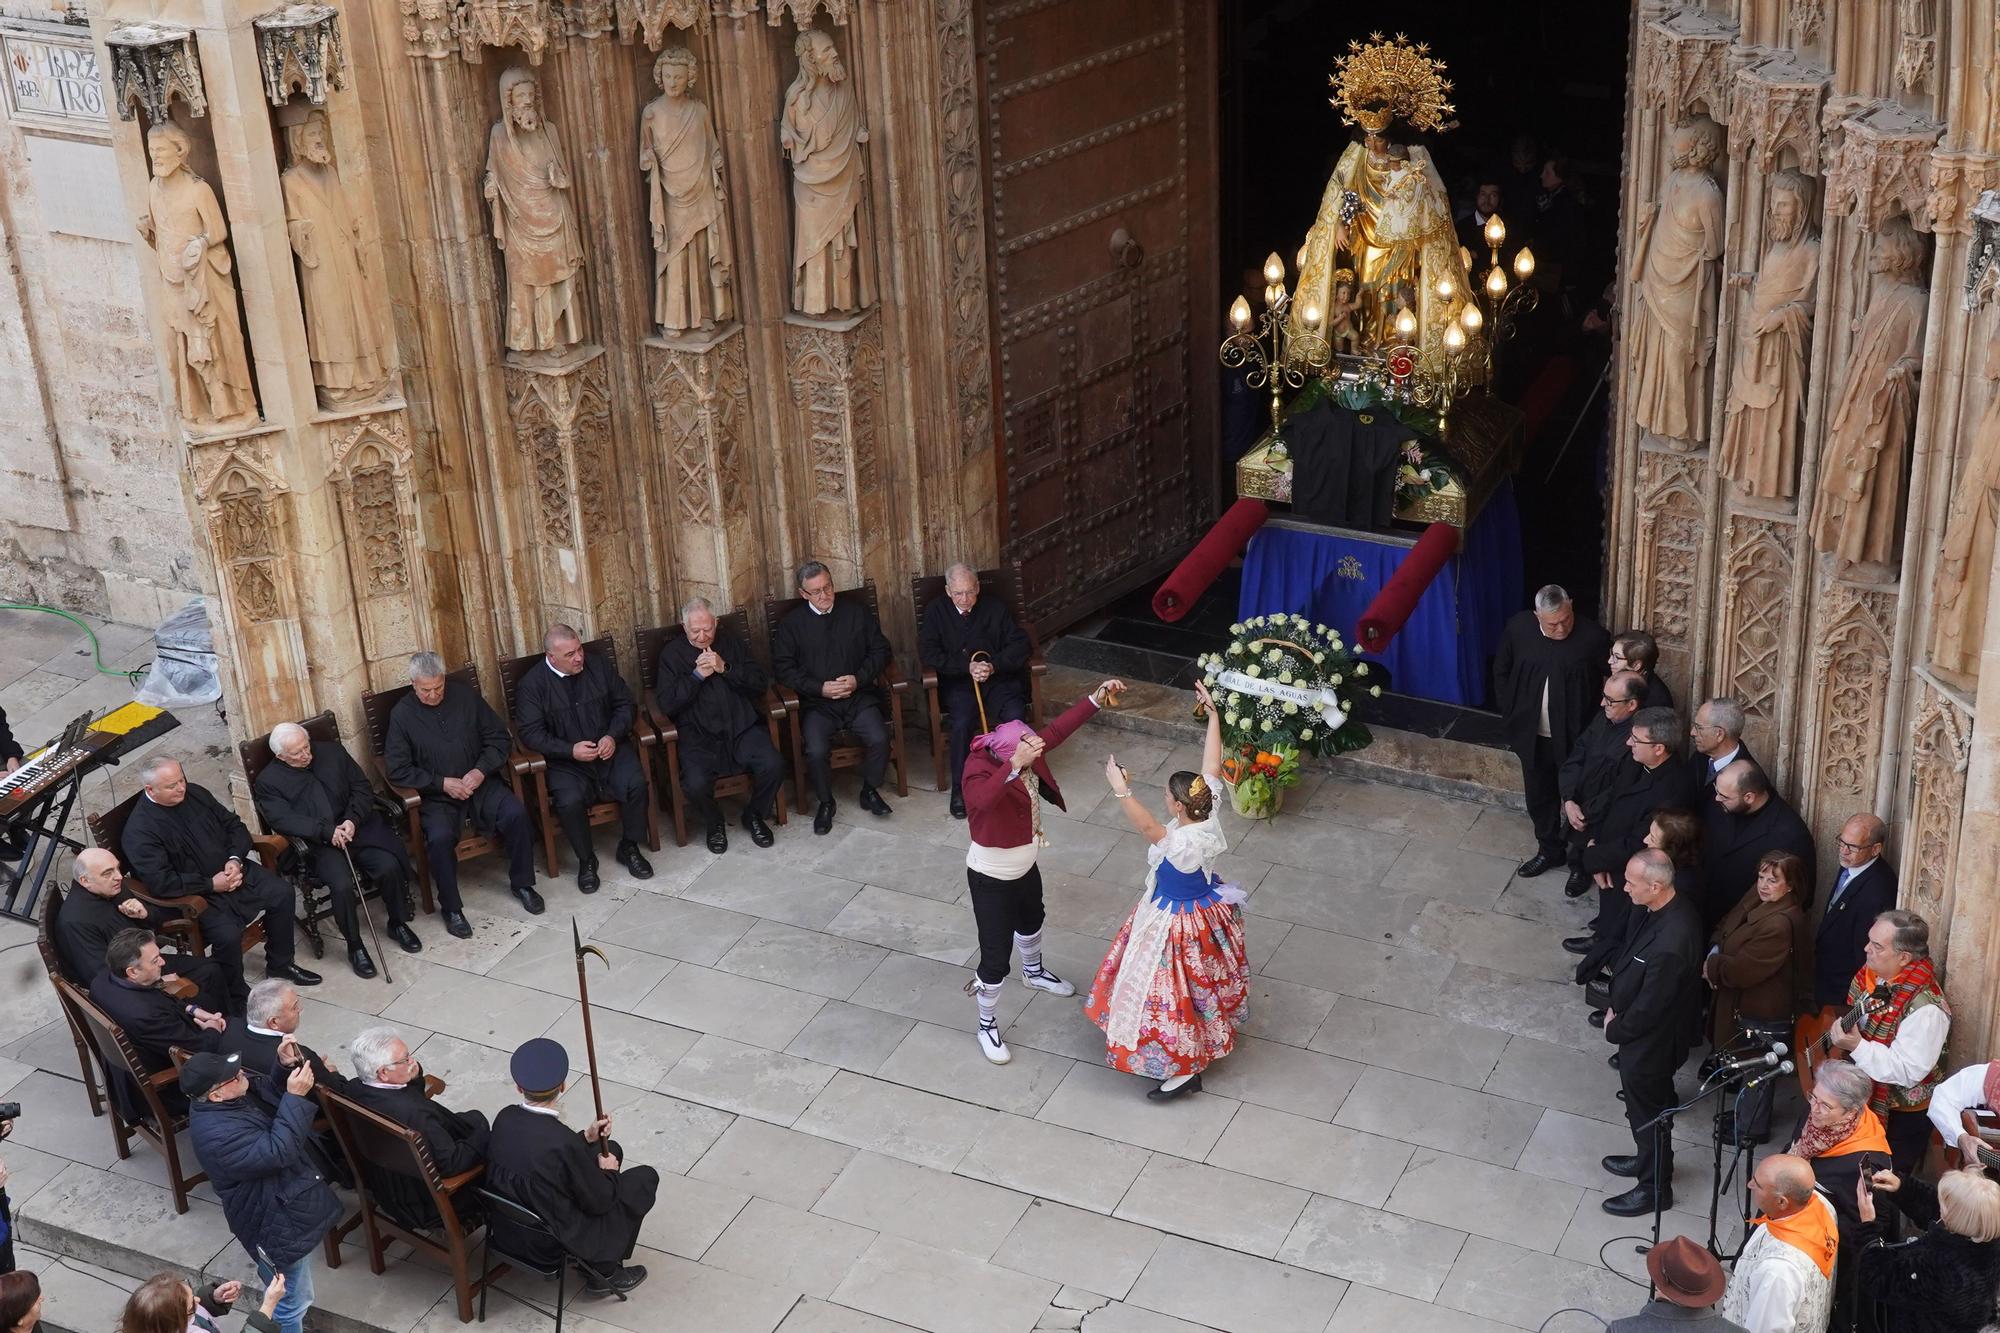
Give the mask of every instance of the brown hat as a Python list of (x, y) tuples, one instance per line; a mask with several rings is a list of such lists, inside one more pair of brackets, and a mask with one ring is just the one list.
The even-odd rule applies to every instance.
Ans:
[(1707, 1249), (1686, 1237), (1678, 1236), (1652, 1247), (1646, 1257), (1646, 1266), (1659, 1298), (1683, 1307), (1700, 1309), (1711, 1306), (1723, 1295), (1726, 1283), (1720, 1263)]

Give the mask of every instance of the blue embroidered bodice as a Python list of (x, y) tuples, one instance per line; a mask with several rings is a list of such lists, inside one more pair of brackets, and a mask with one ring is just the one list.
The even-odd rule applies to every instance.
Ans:
[(1170, 860), (1162, 859), (1154, 870), (1154, 886), (1152, 893), (1153, 904), (1174, 912), (1182, 913), (1217, 904), (1222, 900), (1216, 890), (1220, 880), (1207, 870), (1183, 871), (1174, 866)]

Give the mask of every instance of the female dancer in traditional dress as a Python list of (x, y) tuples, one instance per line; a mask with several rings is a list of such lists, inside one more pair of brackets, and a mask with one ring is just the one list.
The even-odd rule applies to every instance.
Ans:
[(1109, 1065), (1162, 1082), (1147, 1097), (1164, 1101), (1201, 1088), (1200, 1071), (1233, 1049), (1237, 1028), (1248, 1018), (1248, 971), (1239, 890), (1216, 879), (1212, 866), (1228, 846), (1217, 819), (1221, 743), (1219, 718), (1206, 689), (1198, 682), (1194, 688), (1209, 717), (1201, 773), (1175, 772), (1167, 783), (1167, 806), (1172, 817), (1163, 827), (1141, 806), (1115, 757), (1107, 761), (1106, 776), (1128, 819), (1149, 842), (1147, 888), (1117, 936), (1092, 985), (1085, 1012), (1105, 1031)]

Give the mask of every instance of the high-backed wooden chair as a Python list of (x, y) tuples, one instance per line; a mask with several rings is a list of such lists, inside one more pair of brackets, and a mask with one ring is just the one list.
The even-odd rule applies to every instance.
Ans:
[[(112, 852), (118, 858), (125, 877), (123, 885), (143, 901), (180, 915), (159, 929), (187, 940), (189, 952), (201, 954), (207, 950), (197, 919), (210, 905), (203, 894), (164, 899), (154, 896), (147, 885), (134, 872), (131, 862), (122, 847), (122, 832), (136, 804), (147, 797), (142, 789), (101, 814), (87, 815), (86, 820), (94, 845)], [(277, 874), (286, 845), (283, 839), (270, 835), (253, 835), (251, 852), (263, 867)], [(246, 955), (266, 938), (262, 916), (246, 927), (240, 946)]]
[[(370, 1272), (384, 1274), (389, 1243), (399, 1241), (448, 1269), (453, 1277), (460, 1322), (473, 1321), (472, 1296), (510, 1272), (506, 1263), (474, 1275), (470, 1232), (480, 1229), (476, 1217), (470, 1229), (460, 1214), (458, 1200), (474, 1198), (475, 1183), (484, 1177), (484, 1164), (449, 1177), (441, 1175), (420, 1131), (397, 1123), (329, 1089), (319, 1089), (320, 1104), (350, 1166), (356, 1184), (360, 1221), (367, 1239)], [(369, 1171), (407, 1177), (427, 1188), (439, 1222), (434, 1228), (425, 1226), (420, 1219), (398, 1217), (392, 1207), (386, 1207), (369, 1186)]]
[[(386, 781), (390, 791), (403, 808), (406, 840), (411, 847), (420, 878), (425, 912), (433, 911), (433, 885), (431, 869), (420, 819), (421, 793)], [(395, 707), (412, 692), (413, 686), (405, 685), (381, 692), (364, 692), (361, 697), (370, 752), (380, 766), (384, 761), (388, 724)], [(515, 746), (500, 774), (526, 806), (533, 803), (523, 790), (545, 766), (545, 759)], [(456, 860), (461, 861), (506, 851), (498, 838), (481, 834), (467, 822), (455, 849)], [(448, 673), (447, 679), (478, 693), (480, 688), (477, 666), (468, 664)]]
[(144, 1116), (127, 1117), (115, 1092), (107, 1097), (115, 1149), (120, 1160), (130, 1158), (130, 1140), (136, 1134), (161, 1154), (166, 1162), (177, 1214), (188, 1212), (188, 1191), (207, 1180), (205, 1172), (187, 1172), (182, 1165), (177, 1136), (187, 1125), (186, 1113), (171, 1112), (161, 1094), (164, 1089), (177, 1085), (178, 1071), (173, 1067), (151, 1072), (123, 1030), (89, 999), (88, 995), (58, 976), (54, 981), (59, 995), (78, 1012), (109, 1091), (115, 1080), (129, 1080), (128, 1091), (135, 1091)]
[[(653, 758), (662, 771), (655, 777), (655, 791), (661, 793), (663, 805), (669, 800), (677, 846), (687, 845), (686, 803), (678, 761), (679, 735), (674, 720), (657, 707), (654, 694), (660, 653), (667, 644), (686, 635), (682, 624), (635, 629), (635, 643), (641, 687), (641, 709), (660, 741)], [(759, 703), (765, 713), (773, 746), (781, 755), (785, 752), (778, 725), (787, 712), (773, 691), (767, 688)], [(741, 773), (716, 778), (713, 789), (714, 797), (747, 796), (753, 791), (749, 774)], [(719, 618), (718, 629), (749, 645), (748, 613), (741, 607)], [(777, 823), (787, 823), (787, 797), (782, 783), (775, 799)]]
[[(646, 786), (648, 846), (653, 852), (660, 849), (657, 811), (651, 767), (645, 748), (659, 739), (647, 721), (643, 701), (635, 709), (633, 727), (621, 743), (634, 745)], [(527, 803), (538, 819), (548, 873), (552, 876), (558, 874), (557, 831), (545, 768), (532, 778), (533, 800)], [(499, 662), (507, 722), (517, 748), (525, 750), (515, 716), (519, 686), (528, 671), (543, 663), (545, 654), (538, 652)], [(617, 801), (593, 802), (588, 808), (590, 826), (619, 823), (621, 816)], [(615, 642), (607, 635), (584, 643), (585, 655), (606, 657), (615, 672), (617, 667)]]
[[(52, 886), (43, 896), (36, 942), (47, 975), (51, 983), (68, 982), (78, 986), (87, 984), (88, 979), (78, 980), (68, 974), (56, 942), (56, 922), (63, 896)], [(94, 1117), (102, 1117), (104, 1110), (92, 1064), (84, 1018), (72, 1004), (63, 986), (56, 985), (55, 990), (75, 1047), (88, 1100)]]
[[(890, 757), (895, 769), (897, 794), (908, 795), (908, 779), (902, 704), (911, 684), (903, 677), (892, 656), (874, 684), (885, 691), (889, 706)], [(806, 809), (810, 784), (805, 757), (800, 699), (796, 692), (779, 683), (773, 688), (788, 712), (795, 786), (802, 812)], [(835, 734), (828, 762), (831, 769), (857, 767), (866, 753), (856, 736), (844, 730)], [(802, 597), (775, 599), (766, 597), (763, 604), (767, 643), (774, 641), (779, 623), (792, 611), (806, 604)], [(835, 594), (836, 601), (861, 605), (879, 622), (877, 594), (872, 579), (858, 588), (842, 589)]]
[[(1019, 561), (1015, 561), (996, 568), (977, 571), (981, 598), (995, 598), (1002, 601), (1029, 641), (1031, 652), (1026, 669), (1030, 688), (1030, 722), (1039, 729), (1045, 717), (1044, 680), (1048, 669), (1032, 624), (1026, 613)], [(942, 706), (938, 672), (927, 665), (921, 665), (921, 686), (924, 692), (937, 787), (948, 791), (951, 777), (948, 768), (949, 739), (942, 724), (947, 712)], [(912, 577), (911, 600), (915, 624), (921, 627), (928, 606), (946, 593), (946, 578), (942, 574)]]

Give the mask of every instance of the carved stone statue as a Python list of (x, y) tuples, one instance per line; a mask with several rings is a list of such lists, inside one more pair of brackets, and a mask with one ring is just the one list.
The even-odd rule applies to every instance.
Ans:
[(230, 425), (256, 418), (257, 411), (227, 240), (229, 231), (212, 188), (185, 165), (192, 145), (184, 129), (165, 121), (147, 132), (147, 147), (152, 169), (148, 212), (138, 219), (138, 231), (154, 251), (157, 269), (167, 293), (167, 317), (173, 336), (170, 354), (180, 414), (187, 424), (202, 426)]
[(655, 320), (669, 332), (710, 326), (733, 315), (731, 251), (722, 172), (722, 153), (706, 105), (688, 95), (696, 80), (697, 60), (685, 47), (671, 46), (662, 51), (654, 64), (654, 77), (663, 94), (645, 107), (640, 126), (640, 166), (648, 178), (649, 216), (655, 255)]
[(795, 44), (800, 70), (786, 93), (781, 124), (781, 147), (792, 163), (795, 217), (792, 259), (794, 309), (805, 315), (841, 314), (863, 310), (875, 301), (874, 259), (864, 211), (864, 146), (869, 139), (859, 103), (832, 37), (820, 29), (801, 30)]
[(2000, 526), (2000, 301), (1995, 301), (1983, 374), (1990, 385), (1986, 409), (1970, 437), (1971, 446), (1958, 479), (1946, 526), (1934, 603), (1931, 654), (1934, 668), (1957, 683), (1968, 687), (1978, 676), (1995, 551), (1996, 526)]
[(1640, 221), (1634, 264), (1639, 277), (1631, 325), (1633, 342), (1634, 419), (1643, 429), (1687, 449), (1706, 443), (1708, 437), (1709, 374), (1717, 328), (1719, 260), (1724, 248), (1724, 200), (1709, 168), (1722, 153), (1721, 129), (1705, 118), (1679, 125), (1672, 134), (1670, 170), (1653, 213)]
[(1717, 471), (1737, 481), (1745, 494), (1768, 498), (1790, 497), (1795, 494), (1820, 245), (1811, 223), (1814, 184), (1802, 172), (1788, 168), (1772, 177), (1767, 188), (1767, 239), (1771, 242), (1757, 275), (1748, 309), (1743, 312)]
[(1834, 553), (1843, 564), (1861, 565), (1861, 577), (1887, 577), (1900, 557), (1899, 508), (1916, 413), (1928, 296), (1923, 283), (1926, 244), (1907, 218), (1898, 215), (1883, 224), (1869, 261), (1875, 292), (1856, 328), (1857, 339), (1842, 372), (1840, 396), (1830, 418), (1813, 517), (1813, 540), (1818, 550)]
[(365, 263), (361, 226), (333, 162), (328, 122), (324, 112), (313, 108), (297, 123), (285, 127), (289, 164), (281, 176), (289, 240), (300, 264), (302, 301), (313, 376), (321, 406), (332, 408), (368, 402), (378, 396), (387, 378), (384, 334), (373, 306)]
[(574, 280), (585, 262), (571, 190), (571, 178), (554, 123), (542, 117), (539, 85), (530, 69), (514, 66), (500, 76), (502, 115), (490, 131), (483, 192), (492, 209), (494, 241), (503, 250), (507, 308), (505, 341), (510, 350), (527, 353), (556, 352), (583, 339)]

